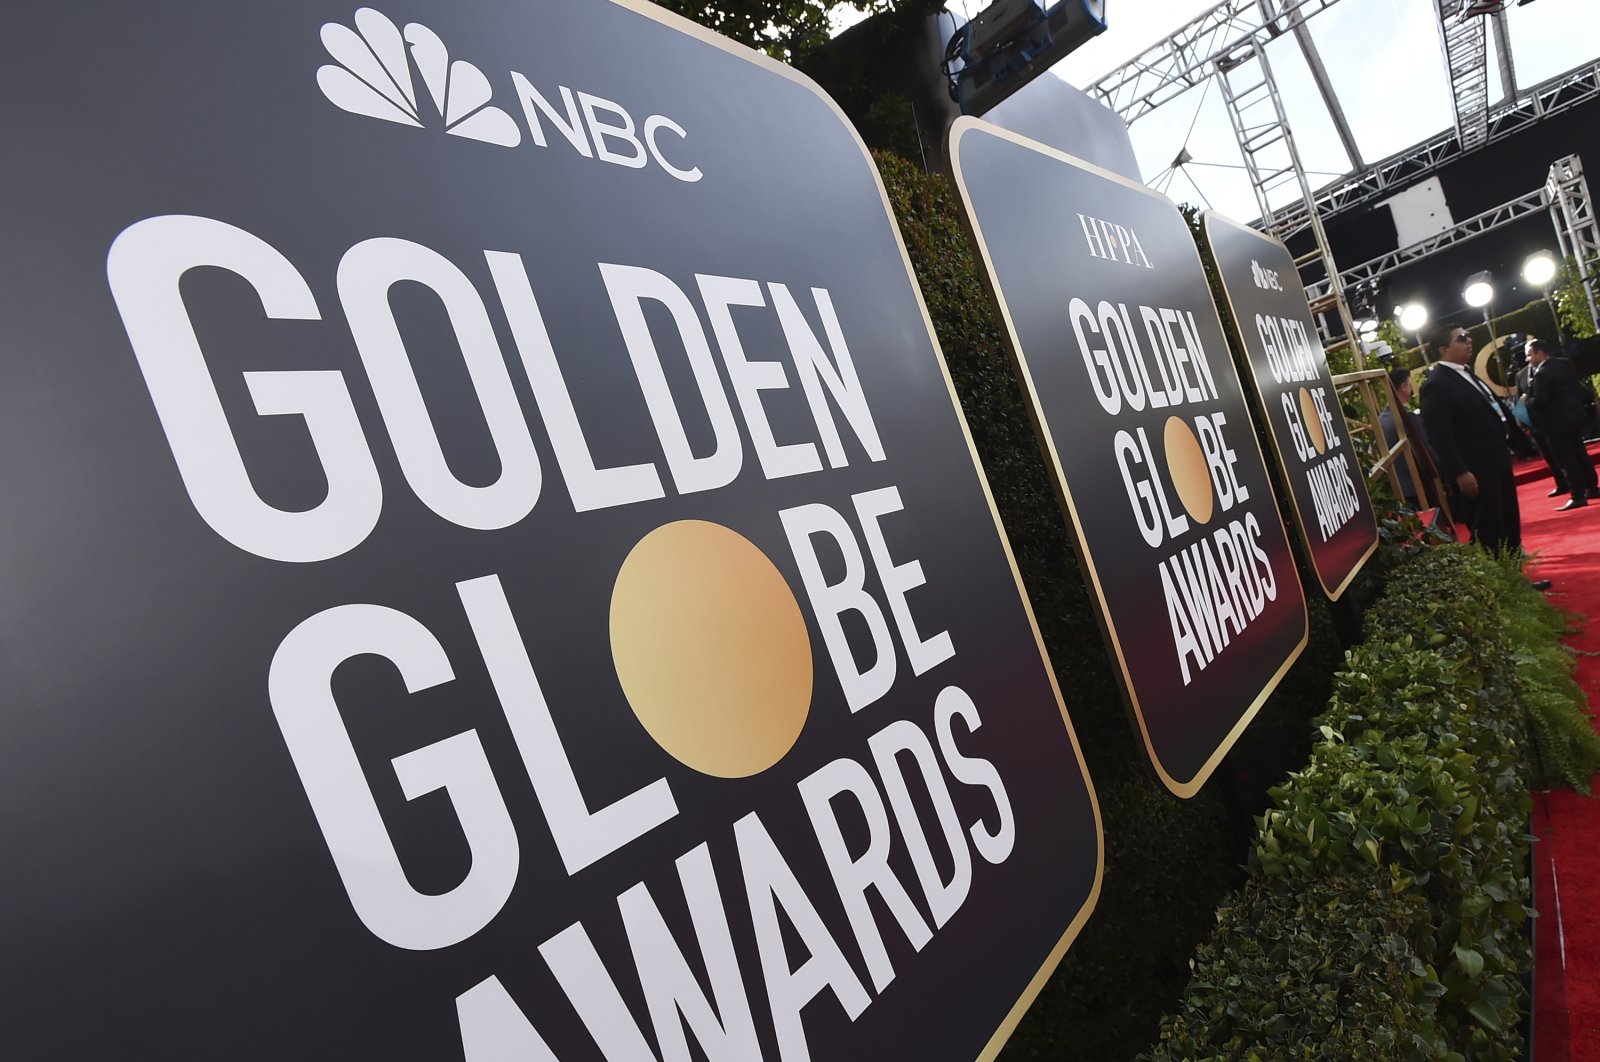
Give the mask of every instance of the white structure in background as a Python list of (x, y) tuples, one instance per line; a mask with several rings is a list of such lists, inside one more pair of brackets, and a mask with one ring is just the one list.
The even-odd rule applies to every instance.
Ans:
[[(1341, 0), (1224, 0), (1117, 70), (1097, 80), (1088, 90), (1131, 124), (1216, 77), (1258, 210), (1260, 228), (1286, 239), (1310, 228), (1315, 248), (1301, 257), (1302, 279), (1325, 342), (1336, 342), (1356, 332), (1342, 291), (1348, 282), (1330, 256), (1320, 217), (1375, 199), (1435, 172), (1447, 162), (1487, 146), (1552, 115), (1600, 95), (1600, 61), (1592, 61), (1528, 88), (1519, 84), (1504, 5), (1489, 5), (1476, 15), (1464, 15), (1460, 0), (1430, 0), (1449, 83), (1452, 128), (1382, 161), (1366, 163), (1307, 21)], [(1268, 46), (1293, 40), (1304, 68), (1296, 76), (1313, 84), (1351, 171), (1315, 189), (1291, 132), (1278, 82), (1267, 59)], [(1587, 258), (1588, 235), (1593, 229), (1593, 209), (1585, 188), (1573, 189), (1569, 180), (1561, 194), (1573, 196), (1576, 211), (1565, 226), (1563, 251)], [(1185, 144), (1169, 170), (1177, 170), (1194, 161)], [(1278, 49), (1274, 61), (1294, 54)]]
[(1455, 225), (1441, 182), (1438, 177), (1432, 177), (1382, 201), (1377, 205), (1389, 207), (1396, 229), (1398, 245), (1404, 247), (1448, 231)]
[[(1529, 215), (1547, 210), (1551, 217), (1561, 254), (1580, 263), (1586, 276), (1593, 277), (1600, 268), (1600, 227), (1580, 157), (1573, 155), (1557, 160), (1551, 167), (1544, 186), (1420, 240), (1341, 272), (1342, 286), (1348, 288), (1375, 281), (1398, 268), (1460, 242), (1502, 228)], [(1593, 283), (1583, 285), (1591, 313), (1599, 321)], [(1533, 286), (1543, 288), (1554, 276), (1553, 260), (1550, 275), (1542, 281), (1528, 280)], [(1414, 331), (1402, 322), (1403, 329)]]

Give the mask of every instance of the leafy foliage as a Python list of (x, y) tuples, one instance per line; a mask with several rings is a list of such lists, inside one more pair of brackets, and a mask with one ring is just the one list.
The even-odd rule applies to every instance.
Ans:
[[(1575, 259), (1568, 257), (1562, 262), (1552, 295), (1563, 332), (1568, 339), (1581, 339), (1594, 336), (1597, 331), (1597, 324), (1593, 318), (1585, 293), (1583, 275)], [(1595, 268), (1595, 263), (1590, 262), (1590, 269)]]
[(942, 0), (656, 0), (660, 5), (738, 42), (786, 63), (801, 64), (828, 43), (832, 32), (831, 19), (835, 11), (842, 8), (874, 13), (889, 12), (910, 19), (920, 18), (943, 8)]
[[(1123, 714), (1066, 526), (1009, 363), (1011, 355), (949, 185), (893, 155), (875, 156), (962, 405), (1096, 784), (1106, 828), (1106, 881), (1098, 909), (1007, 1044), (1005, 1059), (1125, 1058), (1151, 1043), (1161, 1012), (1188, 982), (1179, 1010), (1162, 1021), (1152, 1059), (1503, 1059), (1516, 1052), (1527, 915), (1528, 712), (1537, 711), (1524, 653), (1546, 653), (1561, 626), (1518, 574), (1465, 547), (1440, 545), (1409, 513), (1379, 504), (1381, 548), (1340, 604), (1374, 599), (1361, 645), (1349, 653), (1335, 683), (1339, 639), (1328, 603), (1311, 598), (1311, 644), (1244, 735), (1217, 778), (1191, 801), (1175, 801), (1152, 781)], [(1249, 812), (1258, 810), (1246, 881), (1218, 912), (1216, 905), (1238, 883), (1232, 853), (1242, 850)], [(1188, 969), (1182, 956), (1210, 935)]]
[(664, 7), (751, 48), (762, 51), (781, 61), (794, 62), (826, 43), (830, 36), (829, 15), (844, 0), (656, 0)]
[[(1375, 336), (1376, 341), (1388, 343), (1392, 352), (1395, 356), (1395, 364), (1414, 366), (1420, 361), (1420, 353), (1402, 331), (1397, 321), (1391, 318), (1382, 318), (1378, 320)], [(1408, 355), (1414, 355), (1417, 360), (1408, 360)]]
[[(1414, 1058), (1509, 1059), (1518, 1056), (1523, 973), (1531, 961), (1525, 927), (1531, 890), (1526, 874), (1529, 758), (1520, 638), (1554, 644), (1562, 628), (1545, 613), (1525, 624), (1507, 623), (1536, 597), (1511, 562), (1496, 562), (1470, 546), (1429, 548), (1399, 571), (1367, 616), (1367, 638), (1346, 656), (1308, 765), (1271, 791), (1273, 806), (1257, 819), (1258, 837), (1250, 856), (1251, 885), (1223, 909), (1217, 934), (1201, 949), (1183, 1007), (1163, 1022), (1162, 1039), (1149, 1058)], [(1353, 881), (1368, 883), (1359, 914), (1341, 919), (1328, 916)], [(1219, 1009), (1219, 984), (1232, 995), (1232, 1003)], [(1308, 969), (1316, 972), (1305, 992), (1298, 988)], [(1377, 1020), (1373, 1000), (1389, 1002)]]
[(1531, 768), (1535, 786), (1546, 788), (1564, 784), (1589, 795), (1591, 780), (1600, 769), (1600, 735), (1595, 731), (1586, 696), (1573, 677), (1574, 653), (1558, 640), (1569, 631), (1572, 618), (1554, 607), (1541, 595), (1524, 592), (1523, 577), (1516, 562), (1506, 558), (1493, 573), (1501, 588), (1501, 612), (1508, 642), (1514, 652), (1517, 680), (1533, 745)]
[[(1424, 1006), (1442, 990), (1435, 972), (1422, 960), (1409, 935), (1427, 920), (1424, 898), (1376, 874), (1348, 874), (1320, 880), (1295, 894), (1253, 881), (1218, 910), (1218, 932), (1196, 955), (1185, 1011), (1165, 1025), (1156, 1059), (1324, 1059), (1330, 1062), (1410, 1060), (1441, 1039), (1436, 1029), (1423, 1028), (1409, 1034), (1393, 1019), (1397, 1010)], [(1271, 984), (1276, 990), (1267, 994), (1249, 991), (1254, 986)]]
[(1008, 1042), (1003, 1059), (1130, 1058), (1152, 1040), (1160, 1019), (1188, 981), (1187, 954), (1210, 932), (1217, 903), (1239, 879), (1238, 858), (1250, 831), (1249, 812), (1265, 800), (1265, 784), (1305, 758), (1309, 721), (1325, 704), (1339, 646), (1325, 602), (1311, 601), (1311, 644), (1262, 709), (1216, 779), (1191, 800), (1177, 801), (1155, 780), (1126, 716), (1098, 627), (1095, 604), (1082, 578), (1069, 532), (1010, 363), (1010, 349), (992, 304), (952, 186), (891, 153), (875, 156), (953, 381), (1096, 787), (1106, 831), (1106, 882), (1095, 912)]

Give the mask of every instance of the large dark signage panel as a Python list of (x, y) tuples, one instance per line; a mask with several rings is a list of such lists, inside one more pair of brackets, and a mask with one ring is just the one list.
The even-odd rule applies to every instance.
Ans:
[(1086, 577), (1098, 596), (1105, 634), (1152, 764), (1168, 788), (1183, 797), (1195, 794), (1306, 644), (1308, 628), (1304, 595), (1196, 247), (1181, 214), (1164, 196), (1096, 167), (975, 119), (961, 119), (951, 133), (955, 175), (1013, 346), (1018, 371), (1075, 534)]
[(6, 148), (0, 155), (0, 447), (0, 846), (7, 870), (0, 926), (0, 1057), (76, 1059), (968, 1058), (993, 1053), (1094, 906), (1102, 847), (1094, 797), (870, 159), (835, 107), (798, 75), (650, 8), (597, 2), (427, 4), (394, 0), (380, 10), (334, 4), (30, 6), (9, 21), (0, 54)]
[(1288, 485), (1297, 523), (1324, 593), (1336, 601), (1378, 545), (1377, 525), (1358, 455), (1351, 448), (1349, 431), (1291, 254), (1281, 242), (1219, 214), (1207, 211), (1202, 218), (1204, 231), (1244, 345), (1260, 413), (1269, 426), (1279, 467)]

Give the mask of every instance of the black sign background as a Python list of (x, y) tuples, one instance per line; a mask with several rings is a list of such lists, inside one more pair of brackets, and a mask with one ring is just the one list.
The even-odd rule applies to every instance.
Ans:
[[(1157, 772), (1172, 792), (1189, 797), (1199, 788), (1307, 642), (1308, 625), (1302, 589), (1195, 245), (1180, 212), (1161, 195), (1110, 173), (979, 121), (962, 120), (951, 133), (956, 175), (1000, 305), (1046, 453), (1051, 458), (1088, 580), (1100, 598), (1102, 621), (1132, 709)], [(1276, 596), (1187, 686), (1183, 681), (1156, 562), (1210, 535), (1221, 521), (1191, 521), (1187, 533), (1151, 549), (1141, 536), (1113, 450), (1116, 431), (1144, 427), (1158, 456), (1170, 409), (1125, 407), (1114, 417), (1097, 402), (1068, 310), (1074, 296), (1095, 308), (1103, 301), (1128, 305), (1141, 344), (1148, 343), (1138, 315), (1140, 305), (1191, 311), (1217, 388), (1217, 400), (1183, 407), (1189, 413), (1224, 411), (1226, 441), (1238, 455), (1236, 470), (1250, 497), (1222, 519), (1253, 513), (1276, 581)], [(1142, 254), (1152, 267), (1090, 256), (1080, 215), (1119, 223), (1141, 241)]]
[[(812, 1057), (970, 1057), (997, 1046), (1092, 909), (1102, 868), (1098, 812), (870, 161), (836, 109), (800, 79), (655, 13), (595, 2), (429, 4), (394, 0), (382, 12), (398, 26), (417, 19), (483, 72), (523, 135), (516, 149), (345, 113), (318, 91), (322, 24), (352, 22), (353, 4), (64, 6), (13, 11), (0, 51), (6, 150), (0, 153), (0, 315), (6, 343), (0, 374), (0, 819), (7, 897), (0, 923), (1, 1056), (9, 1058), (461, 1058), (455, 998), (493, 975), (561, 1057), (593, 1057), (595, 1046), (536, 949), (580, 920), (639, 1027), (655, 1042), (615, 900), (642, 880), (703, 980), (673, 859), (708, 842), (764, 1055), (777, 1054), (731, 824), (757, 811), (873, 1000), (853, 1022), (826, 988), (802, 1013)], [(171, 213), (213, 218), (260, 237), (296, 266), (316, 298), (321, 320), (269, 320), (250, 285), (218, 268), (185, 277), (185, 300), (255, 490), (282, 510), (313, 507), (328, 490), (301, 416), (257, 416), (243, 372), (326, 369), (342, 374), (382, 481), (382, 514), (364, 542), (334, 559), (295, 565), (252, 556), (210, 530), (187, 495), (107, 283), (107, 249), (134, 222)], [(888, 458), (872, 462), (840, 418), (849, 467), (768, 481), (740, 418), (743, 470), (728, 488), (677, 495), (596, 268), (600, 261), (650, 267), (693, 296), (697, 272), (787, 284), (821, 337), (809, 289), (829, 290)], [(354, 915), (268, 703), (267, 671), (285, 635), (310, 616), (351, 602), (383, 605), (415, 619), (443, 645), (455, 680), (408, 695), (391, 665), (367, 655), (341, 667), (332, 690), (403, 867), (417, 891), (442, 894), (463, 879), (469, 851), (447, 792), (404, 800), (390, 759), (469, 730), (478, 735), (520, 841), (521, 867), (508, 903), (484, 930), (442, 951), (403, 951), (375, 937)], [(786, 758), (751, 779), (712, 778), (679, 765), (641, 729), (618, 685), (607, 644), (607, 603), (622, 559), (652, 529), (684, 518), (718, 521), (754, 542), (781, 572), (805, 610), (817, 678), (808, 723)], [(374, 236), (414, 240), (464, 271), (485, 303), (544, 470), (543, 492), (529, 515), (502, 531), (465, 530), (428, 511), (405, 482), (341, 310), (334, 272), (347, 248)], [(874, 770), (865, 739), (898, 718), (930, 731), (935, 697), (952, 684), (971, 694), (983, 723), (957, 745), (996, 764), (1016, 817), (1016, 849), (997, 866), (974, 857), (971, 894), (919, 954), (875, 906), (896, 979), (875, 992), (794, 785), (826, 762), (847, 756)], [(906, 510), (883, 521), (896, 559), (917, 558), (928, 582), (909, 596), (922, 635), (948, 629), (956, 656), (916, 677), (902, 654), (893, 691), (857, 714), (846, 708), (776, 513), (819, 501), (850, 517), (852, 494), (897, 485)], [(597, 808), (664, 776), (680, 814), (572, 879), (562, 870), (454, 586), (491, 573), (499, 578), (586, 799)], [(485, 266), (485, 249), (521, 254), (598, 467), (655, 462), (666, 498), (576, 514)], [(697, 183), (578, 156), (547, 125), (550, 147), (533, 146), (506, 73), (515, 69), (553, 100), (563, 84), (681, 124), (671, 161), (704, 171)], [(467, 484), (493, 483), (500, 466), (438, 298), (404, 283), (390, 297), (451, 471)], [(736, 317), (748, 356), (785, 365), (790, 389), (763, 392), (778, 442), (818, 441), (771, 305)], [(711, 434), (671, 327), (650, 318), (696, 453), (708, 451)], [(948, 779), (963, 826), (997, 827), (987, 790)], [(923, 904), (898, 832), (890, 865)]]
[[(1282, 243), (1217, 213), (1203, 214), (1204, 230), (1244, 345), (1252, 373), (1261, 414), (1270, 427), (1278, 464), (1289, 487), (1297, 522), (1323, 590), (1330, 599), (1337, 600), (1378, 545), (1377, 526), (1360, 460), (1349, 445), (1350, 436), (1291, 254)], [(1300, 389), (1321, 388), (1325, 410), (1342, 442), (1338, 448), (1351, 463), (1349, 479), (1360, 509), (1324, 541), (1307, 470), (1341, 455), (1317, 453), (1306, 459), (1298, 456), (1290, 423), (1282, 402), (1286, 393), (1298, 410)], [(1260, 315), (1298, 321), (1312, 345), (1317, 373), (1316, 379), (1279, 383), (1272, 374), (1264, 339), (1255, 322)], [(1277, 274), (1281, 287), (1275, 289), (1256, 283), (1253, 264)]]

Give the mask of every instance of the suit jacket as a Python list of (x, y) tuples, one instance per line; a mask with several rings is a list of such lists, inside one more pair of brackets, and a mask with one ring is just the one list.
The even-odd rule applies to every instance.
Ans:
[[(1424, 480), (1424, 490), (1418, 491), (1412, 480), (1409, 464), (1402, 459), (1396, 462), (1394, 468), (1404, 495), (1437, 504), (1433, 482), (1439, 475), (1425, 426), (1410, 409), (1398, 405), (1401, 419), (1411, 445), (1413, 461)], [(1385, 407), (1380, 414), (1379, 423), (1387, 444), (1392, 448), (1400, 437), (1390, 408)]]
[(1503, 422), (1478, 387), (1449, 365), (1436, 363), (1424, 379), (1420, 394), (1422, 420), (1442, 478), (1450, 484), (1463, 472), (1470, 471), (1481, 481), (1511, 475), (1511, 460), (1507, 445), (1509, 412)]
[(1562, 358), (1550, 357), (1531, 375), (1528, 406), (1531, 421), (1536, 430), (1546, 434), (1560, 434), (1578, 430), (1582, 423), (1585, 412), (1581, 388), (1570, 362)]

